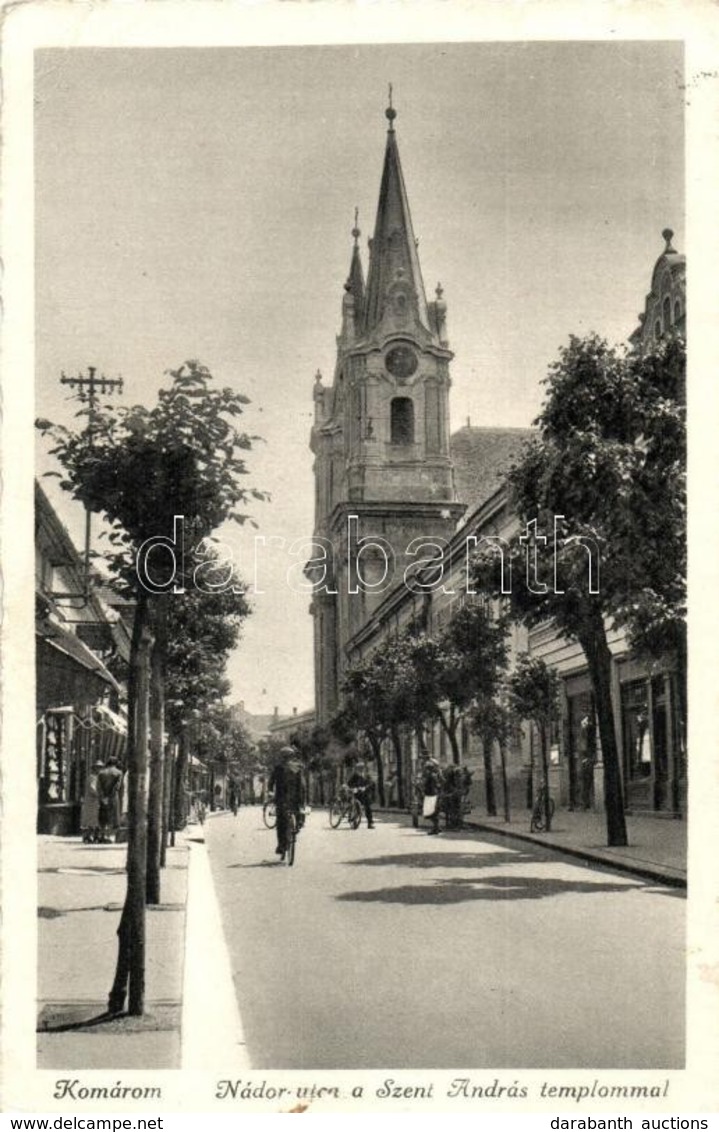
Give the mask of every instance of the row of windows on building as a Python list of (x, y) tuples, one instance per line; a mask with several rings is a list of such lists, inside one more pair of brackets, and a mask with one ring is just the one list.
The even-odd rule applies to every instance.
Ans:
[(666, 296), (663, 301), (662, 306), (662, 315), (661, 319), (657, 318), (654, 328), (655, 336), (658, 340), (663, 333), (667, 333), (673, 326), (679, 323), (682, 317), (682, 310), (680, 300), (675, 300), (672, 312), (672, 305), (670, 297)]

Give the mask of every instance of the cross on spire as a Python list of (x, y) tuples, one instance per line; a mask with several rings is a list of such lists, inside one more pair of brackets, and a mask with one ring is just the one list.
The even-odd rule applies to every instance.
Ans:
[(394, 128), (393, 124), (394, 120), (397, 116), (397, 111), (393, 108), (392, 99), (392, 83), (389, 83), (389, 105), (385, 112), (385, 115), (389, 122), (389, 131), (393, 132)]

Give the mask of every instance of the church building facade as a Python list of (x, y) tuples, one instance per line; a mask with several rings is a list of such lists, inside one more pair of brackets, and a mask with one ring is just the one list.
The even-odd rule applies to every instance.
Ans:
[(337, 708), (347, 641), (359, 630), (382, 599), (416, 562), (422, 544), (432, 539), (450, 540), (465, 506), (457, 502), (449, 437), (450, 352), (446, 327), (446, 305), (439, 285), (433, 301), (427, 302), (394, 127), (396, 112), (390, 105), (386, 113), (389, 124), (374, 234), (369, 244), (369, 268), (365, 283), (358, 242), (360, 233), (355, 223), (351, 261), (342, 304), (342, 326), (337, 342), (337, 358), (332, 386), (325, 387), (318, 373), (314, 391), (315, 420), (310, 443), (315, 456), (315, 538), (333, 564), (313, 598), (317, 719), (325, 724)]

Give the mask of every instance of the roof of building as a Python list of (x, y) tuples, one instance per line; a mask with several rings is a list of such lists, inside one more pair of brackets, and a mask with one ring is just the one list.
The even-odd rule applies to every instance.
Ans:
[(454, 464), (456, 493), (459, 501), (467, 504), (467, 514), (471, 513), (496, 491), (512, 466), (518, 459), (522, 448), (535, 433), (531, 428), (497, 428), (465, 426), (450, 436), (450, 450)]

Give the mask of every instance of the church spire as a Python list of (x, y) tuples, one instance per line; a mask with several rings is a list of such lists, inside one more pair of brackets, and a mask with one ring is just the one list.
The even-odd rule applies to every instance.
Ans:
[(354, 243), (349, 274), (344, 287), (345, 293), (342, 306), (343, 316), (342, 333), (345, 344), (353, 343), (361, 332), (365, 293), (364, 278), (358, 243), (361, 233), (358, 227), (358, 209), (355, 208), (354, 226), (352, 232)]
[(358, 226), (358, 210), (355, 206), (354, 225), (351, 233), (354, 241), (350, 270), (346, 287), (352, 294), (355, 302), (355, 312), (357, 319), (361, 318), (364, 299), (364, 278), (359, 249), (359, 239), (361, 232)]
[(382, 319), (386, 309), (389, 292), (399, 280), (409, 292), (416, 317), (425, 328), (429, 328), (427, 303), (400, 160), (394, 123), (397, 113), (392, 104), (392, 89), (390, 84), (389, 104), (385, 114), (389, 123), (374, 235), (370, 245), (370, 257), (365, 308), (364, 327), (365, 334), (373, 331)]

